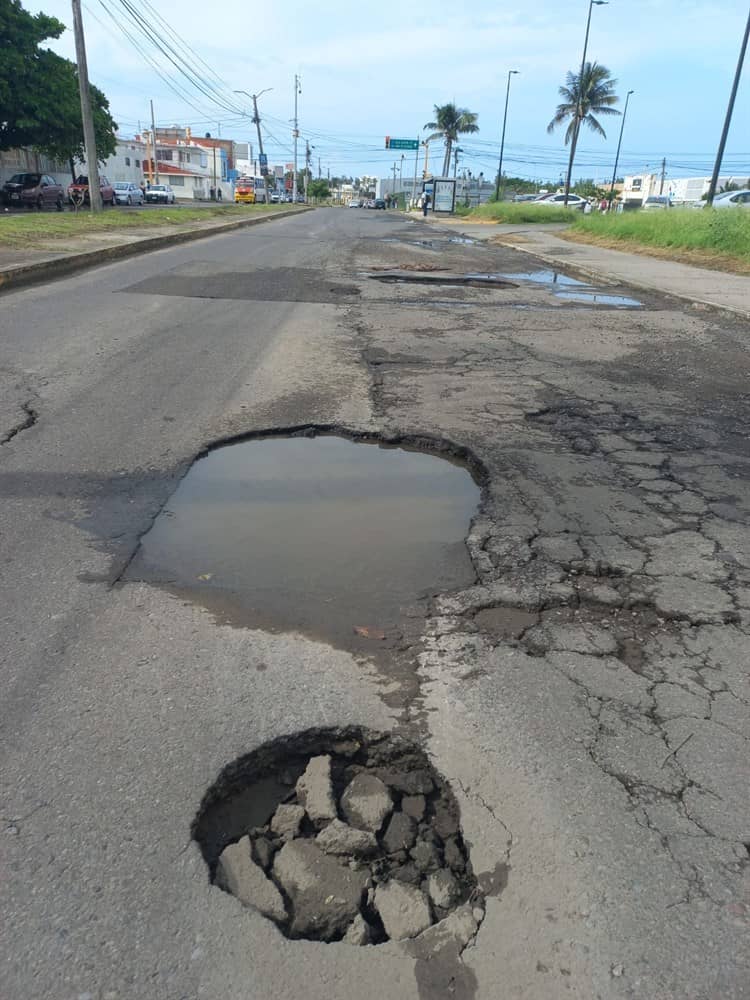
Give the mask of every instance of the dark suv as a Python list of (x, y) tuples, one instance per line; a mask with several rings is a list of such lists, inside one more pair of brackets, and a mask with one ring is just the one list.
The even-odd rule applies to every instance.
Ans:
[(62, 186), (58, 184), (54, 177), (41, 173), (26, 172), (13, 175), (2, 187), (2, 199), (5, 206), (35, 208), (56, 207), (58, 211), (62, 211), (65, 194)]

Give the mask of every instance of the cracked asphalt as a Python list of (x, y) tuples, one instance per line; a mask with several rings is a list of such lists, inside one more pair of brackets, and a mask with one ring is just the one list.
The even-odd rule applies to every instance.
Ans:
[[(9, 999), (348, 998), (632, 998), (696, 1000), (749, 997), (750, 480), (747, 323), (667, 296), (602, 285), (597, 291), (641, 302), (627, 309), (560, 298), (556, 283), (528, 280), (529, 258), (508, 248), (457, 243), (439, 229), (386, 213), (323, 211), (157, 253), (1, 298), (0, 496), (3, 650), (2, 887), (2, 994)], [(467, 457), (482, 483), (482, 502), (466, 533), (476, 583), (459, 592), (427, 595), (400, 625), (402, 642), (375, 655), (336, 648), (309, 637), (220, 625), (205, 608), (146, 584), (116, 582), (192, 460), (208, 445), (234, 436), (304, 425), (418, 443)], [(475, 874), (487, 897), (484, 921), (470, 940), (438, 934), (424, 945), (360, 948), (286, 940), (272, 924), (211, 885), (189, 828), (202, 796), (223, 766), (267, 740), (310, 728), (346, 725), (403, 731), (422, 743), (457, 795)], [(376, 281), (376, 276), (501, 274), (511, 287)]]

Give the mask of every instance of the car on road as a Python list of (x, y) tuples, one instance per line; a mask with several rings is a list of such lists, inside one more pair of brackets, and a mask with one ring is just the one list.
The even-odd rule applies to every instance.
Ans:
[(153, 203), (175, 204), (175, 195), (171, 187), (166, 184), (152, 184), (146, 191), (145, 197), (147, 202)]
[(384, 199), (375, 199), (372, 207), (375, 209), (379, 209), (386, 210), (386, 203)]
[(537, 200), (540, 196), (537, 194), (528, 193), (526, 194), (518, 194), (513, 197), (513, 201), (517, 203), (524, 202), (529, 202)]
[(144, 205), (144, 194), (142, 189), (136, 184), (132, 182), (116, 182), (113, 184), (116, 202), (119, 204), (134, 205), (132, 204)]
[[(532, 205), (541, 205), (557, 207), (565, 207), (565, 194), (546, 194), (534, 199), (528, 204)], [(586, 202), (586, 198), (570, 193), (567, 199), (567, 207), (571, 209), (583, 211)]]
[(279, 204), (282, 200), (279, 192), (275, 191), (270, 194), (270, 203), (275, 204)]
[(714, 198), (713, 203), (713, 208), (750, 208), (750, 190), (742, 190), (722, 193)]
[(646, 197), (642, 205), (642, 211), (654, 211), (667, 210), (671, 208), (671, 202), (668, 196), (660, 195), (659, 196), (654, 195)]
[[(79, 203), (88, 204), (90, 199), (89, 192), (89, 181), (87, 175), (79, 175), (72, 184), (69, 185), (67, 190), (68, 200), (74, 204)], [(110, 204), (114, 206), (116, 203), (115, 191), (113, 186), (104, 175), (100, 175), (99, 180), (100, 192), (102, 200), (104, 204)]]
[(9, 207), (22, 207), (42, 209), (46, 207), (55, 207), (59, 211), (63, 211), (64, 191), (62, 186), (58, 184), (55, 178), (47, 174), (30, 172), (24, 172), (13, 175), (2, 187), (2, 198), (3, 204)]

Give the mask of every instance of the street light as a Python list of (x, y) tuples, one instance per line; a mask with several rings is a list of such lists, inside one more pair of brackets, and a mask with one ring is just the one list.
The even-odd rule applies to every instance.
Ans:
[(590, 0), (589, 5), (583, 52), (578, 84), (578, 89), (576, 109), (575, 126), (571, 140), (571, 149), (565, 185), (564, 198), (564, 206), (567, 207), (571, 181), (573, 163), (580, 125), (580, 118), (583, 81), (592, 11), (593, 6), (608, 5), (609, 0)]
[[(267, 206), (269, 202), (268, 186), (266, 179), (268, 174), (267, 163), (263, 163), (265, 159), (263, 149), (260, 125), (260, 119), (257, 107), (257, 99), (274, 88), (267, 88), (256, 94), (250, 94), (246, 91), (242, 90), (234, 90), (235, 93), (243, 94), (252, 100), (253, 104), (254, 112), (252, 120), (256, 125), (259, 150), (259, 156), (261, 167), (261, 173), (264, 179), (264, 186), (265, 202)], [(265, 167), (265, 173), (263, 172)]]
[(500, 188), (502, 173), (502, 168), (505, 136), (507, 119), (509, 96), (510, 84), (512, 75), (518, 75), (520, 71), (510, 70), (508, 74), (505, 106), (503, 122), (499, 163), (498, 174), (495, 192), (495, 200), (498, 201), (500, 197)]
[(619, 158), (625, 123), (628, 108), (629, 98), (634, 92), (634, 90), (629, 90), (626, 96), (626, 100), (621, 122), (621, 126), (617, 148), (613, 173), (611, 186), (609, 196), (609, 204), (611, 208)]

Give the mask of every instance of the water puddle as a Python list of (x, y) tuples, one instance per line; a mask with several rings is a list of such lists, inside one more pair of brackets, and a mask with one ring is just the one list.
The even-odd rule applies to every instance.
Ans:
[(637, 300), (623, 296), (605, 294), (601, 294), (597, 292), (557, 292), (555, 297), (566, 300), (589, 303), (600, 305), (627, 307), (641, 307), (642, 303)]
[(518, 273), (514, 272), (494, 275), (496, 277), (524, 281), (541, 284), (567, 286), (590, 287), (588, 283), (578, 280), (556, 271), (552, 270), (541, 269), (534, 271)]
[(297, 630), (348, 648), (374, 650), (392, 640), (407, 609), (429, 593), (470, 585), (475, 575), (463, 540), (480, 498), (479, 488), (463, 465), (419, 451), (322, 436), (252, 440), (221, 447), (196, 461), (144, 538), (125, 579), (152, 582), (206, 606), (222, 621), (280, 631)]
[(464, 236), (453, 236), (448, 238), (447, 242), (452, 244), (471, 245), (476, 245), (478, 241), (472, 238)]

